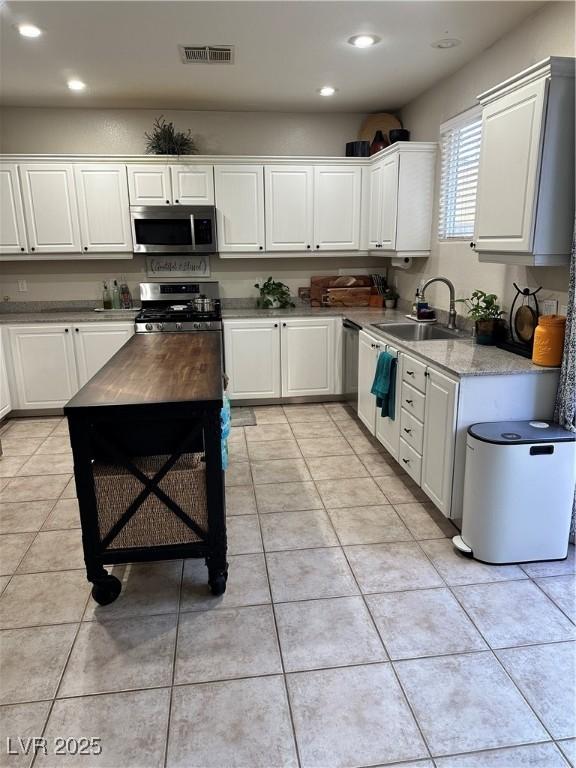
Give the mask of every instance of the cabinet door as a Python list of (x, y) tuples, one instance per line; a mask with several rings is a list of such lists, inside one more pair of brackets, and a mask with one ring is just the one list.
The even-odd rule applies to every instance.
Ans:
[(132, 252), (132, 247), (126, 169), (124, 165), (91, 164), (74, 166), (79, 210), (82, 245), (83, 252)]
[(450, 516), (457, 409), (458, 384), (435, 370), (428, 367), (425, 410), (422, 473), (421, 487), (433, 502), (446, 516)]
[(279, 321), (269, 320), (258, 320), (236, 321), (224, 321), (224, 339), (225, 369), (229, 379), (228, 393), (232, 400), (274, 398), (280, 397), (280, 336)]
[(482, 136), (478, 185), (475, 246), (477, 251), (530, 252), (532, 247), (535, 219), (535, 209), (539, 178), (540, 162), (543, 139), (543, 122), (547, 99), (548, 81), (543, 78), (507, 94), (484, 107), (482, 119)]
[(82, 386), (94, 376), (129, 339), (134, 333), (134, 323), (104, 323), (94, 322), (74, 326), (74, 340), (79, 386)]
[(215, 167), (215, 198), (217, 210), (218, 250), (222, 252), (258, 252), (264, 250), (265, 240), (264, 213), (264, 180), (263, 166), (221, 165)]
[(367, 169), (368, 175), (368, 215), (367, 232), (368, 248), (381, 248), (382, 211), (382, 166), (380, 163)]
[(389, 250), (395, 250), (396, 246), (397, 212), (398, 198), (398, 154), (386, 159), (382, 163), (382, 191), (381, 204), (382, 208), (381, 217), (381, 248)]
[(144, 206), (165, 205), (172, 203), (172, 194), (169, 167), (162, 165), (128, 165), (127, 168), (130, 205)]
[(314, 170), (314, 250), (359, 250), (360, 225), (361, 168), (341, 166), (317, 166)]
[(51, 253), (80, 252), (81, 248), (78, 212), (73, 167), (72, 165), (41, 164), (26, 164), (19, 167), (28, 232), (30, 251), (40, 253)]
[(7, 372), (6, 358), (5, 341), (4, 335), (1, 328), (0, 331), (0, 418), (4, 417), (11, 411), (12, 407), (10, 390)]
[(308, 167), (265, 166), (266, 233), (266, 251), (303, 251), (312, 249), (313, 239), (313, 168)]
[(375, 374), (378, 353), (386, 346), (362, 330), (359, 334), (358, 359), (358, 408), (357, 415), (371, 433), (375, 435), (376, 413), (376, 398), (371, 392)]
[(316, 395), (329, 395), (334, 393), (336, 380), (334, 345), (335, 328), (333, 318), (315, 319), (306, 318), (285, 320), (281, 322), (281, 353), (282, 397), (290, 397)]
[(24, 221), (24, 216), (20, 186), (16, 164), (1, 164), (0, 169), (0, 254), (13, 254), (27, 251), (27, 242)]
[(173, 200), (174, 204), (189, 205), (214, 205), (214, 181), (213, 166), (191, 165), (170, 166)]
[[(399, 449), (400, 429), (401, 407), (401, 381), (402, 379), (400, 367), (402, 363), (402, 359), (398, 359), (396, 371), (395, 412), (395, 418), (382, 417), (379, 409), (376, 409), (376, 436), (379, 441), (394, 458), (398, 459)], [(398, 358), (398, 351), (389, 345), (386, 345), (386, 351)]]
[(12, 326), (8, 329), (13, 361), (16, 390), (13, 394), (18, 408), (50, 408), (63, 407), (78, 389), (72, 333), (70, 327), (60, 325), (22, 326)]

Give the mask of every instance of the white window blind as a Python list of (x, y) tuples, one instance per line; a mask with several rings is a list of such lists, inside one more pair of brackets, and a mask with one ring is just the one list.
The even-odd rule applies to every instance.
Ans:
[(475, 108), (443, 124), (440, 129), (441, 157), (440, 201), (439, 210), (439, 240), (470, 239), (474, 232), (478, 175), (482, 125), (480, 109)]

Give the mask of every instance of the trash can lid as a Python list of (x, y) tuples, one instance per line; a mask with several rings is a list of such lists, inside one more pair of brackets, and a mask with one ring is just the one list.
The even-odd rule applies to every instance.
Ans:
[(477, 423), (472, 425), (468, 428), (468, 434), (481, 441), (497, 444), (550, 443), (576, 441), (576, 433), (567, 430), (560, 425), (551, 421), (530, 420), (532, 421), (512, 421)]

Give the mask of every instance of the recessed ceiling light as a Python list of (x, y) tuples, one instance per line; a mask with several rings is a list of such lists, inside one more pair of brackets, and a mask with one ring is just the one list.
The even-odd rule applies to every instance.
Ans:
[(81, 91), (85, 89), (87, 85), (83, 81), (76, 79), (70, 79), (67, 84), (69, 89), (75, 91)]
[(460, 39), (452, 38), (442, 39), (431, 43), (432, 47), (440, 49), (448, 49), (456, 47), (461, 44), (462, 41)]
[(376, 44), (380, 41), (379, 37), (372, 35), (357, 35), (348, 39), (348, 43), (358, 48), (367, 48), (372, 46)]
[(318, 91), (321, 96), (325, 96), (326, 97), (334, 95), (336, 92), (336, 88), (335, 88), (331, 86), (327, 85), (322, 87)]
[(28, 24), (20, 24), (17, 28), (21, 36), (29, 38), (35, 38), (39, 37), (43, 33), (41, 29), (34, 25)]

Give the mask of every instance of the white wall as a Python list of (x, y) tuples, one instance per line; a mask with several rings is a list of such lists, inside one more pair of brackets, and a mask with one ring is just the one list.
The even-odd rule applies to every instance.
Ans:
[[(440, 123), (476, 104), (476, 95), (550, 55), (575, 56), (574, 5), (570, 2), (549, 2), (539, 11), (453, 75), (440, 82), (407, 105), (402, 111), (403, 124), (409, 129), (413, 140), (438, 141)], [(435, 238), (431, 257), (417, 262), (407, 273), (394, 272), (401, 296), (412, 297), (421, 279), (439, 275), (446, 276), (454, 282), (459, 297), (467, 296), (476, 288), (493, 292), (502, 297), (504, 306), (508, 308), (515, 292), (512, 285), (536, 287), (543, 285), (542, 298), (558, 297), (561, 303), (566, 303), (568, 286), (568, 268), (529, 268), (480, 263), (467, 242), (438, 243)], [(447, 309), (448, 299), (446, 287), (433, 285), (426, 297)], [(433, 221), (437, 222), (437, 209)], [(497, 13), (497, 2), (493, 11)]]
[(0, 153), (71, 153), (140, 154), (145, 151), (144, 133), (150, 131), (154, 119), (161, 113), (180, 130), (190, 129), (201, 154), (312, 155), (344, 156), (346, 142), (356, 139), (364, 115), (343, 113), (320, 114), (304, 113), (195, 111), (126, 109), (60, 109), (7, 107), (0, 111)]

